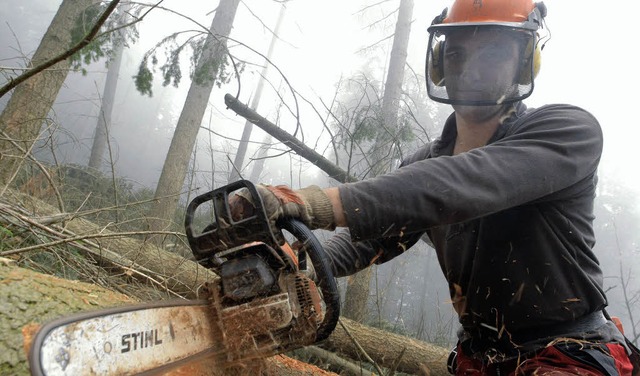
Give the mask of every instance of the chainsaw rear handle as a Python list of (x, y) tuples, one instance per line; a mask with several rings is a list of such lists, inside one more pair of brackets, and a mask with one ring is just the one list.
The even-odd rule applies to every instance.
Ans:
[(326, 311), (324, 319), (318, 329), (316, 340), (318, 342), (328, 338), (335, 328), (337, 324), (340, 313), (340, 298), (337, 286), (328, 257), (322, 245), (309, 228), (302, 222), (293, 218), (285, 218), (277, 222), (278, 227), (288, 231), (293, 235), (301, 242), (308, 245), (307, 252), (312, 262), (317, 278), (317, 283), (323, 295), (323, 299), (326, 305)]
[[(215, 268), (219, 266), (221, 261), (217, 255), (232, 248), (241, 246), (254, 241), (262, 242), (272, 245), (282, 245), (285, 240), (282, 234), (273, 232), (269, 224), (262, 200), (253, 183), (247, 180), (239, 180), (196, 197), (188, 204), (185, 216), (185, 232), (192, 252), (197, 261), (204, 266), (210, 268)], [(255, 206), (253, 215), (236, 221), (232, 216), (229, 201), (230, 194), (245, 187), (251, 195)], [(210, 200), (213, 207), (213, 221), (199, 235), (193, 225), (197, 208)]]

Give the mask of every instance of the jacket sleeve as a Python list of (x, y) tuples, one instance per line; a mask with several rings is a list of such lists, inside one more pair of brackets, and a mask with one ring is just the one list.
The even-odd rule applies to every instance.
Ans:
[(405, 237), (392, 237), (352, 242), (350, 233), (348, 229), (342, 228), (337, 230), (333, 236), (326, 241), (323, 245), (324, 250), (331, 262), (332, 270), (335, 277), (343, 277), (351, 275), (368, 267), (374, 264), (381, 264), (395, 258), (416, 243), (420, 237), (420, 233)]
[(503, 137), (484, 146), (455, 156), (444, 156), (419, 160), (404, 166), (393, 172), (360, 182), (341, 185), (339, 190), (352, 240), (374, 239), (424, 231), (435, 226), (457, 223), (480, 217), (537, 200), (543, 200), (581, 180), (589, 178), (597, 169), (602, 149), (602, 133), (598, 122), (591, 114), (577, 107), (566, 105), (552, 105), (533, 110), (511, 124)]
[[(324, 250), (331, 261), (334, 277), (341, 277), (349, 276), (374, 264), (381, 264), (390, 260), (398, 256), (415, 244), (420, 238), (420, 234), (402, 235), (388, 237), (380, 236), (379, 238), (360, 241), (352, 241), (352, 237), (348, 229), (344, 228), (339, 228), (323, 245)], [(431, 143), (424, 146), (408, 158), (403, 161), (401, 167), (409, 163), (426, 158), (429, 154), (431, 147)], [(423, 239), (428, 240), (425, 234)], [(432, 245), (429, 239), (429, 244)]]

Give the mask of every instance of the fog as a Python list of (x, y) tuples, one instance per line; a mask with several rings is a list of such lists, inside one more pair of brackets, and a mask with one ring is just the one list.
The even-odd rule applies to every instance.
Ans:
[[(551, 35), (542, 52), (542, 69), (536, 80), (534, 94), (524, 102), (533, 108), (548, 103), (571, 103), (587, 109), (600, 121), (605, 137), (605, 147), (599, 171), (600, 185), (596, 212), (597, 252), (604, 266), (611, 304), (610, 312), (623, 318), (625, 325), (630, 326), (628, 313), (623, 301), (620, 275), (630, 276), (630, 292), (640, 292), (639, 232), (640, 178), (636, 165), (637, 120), (633, 116), (640, 81), (630, 38), (638, 33), (634, 26), (640, 3), (620, 0), (610, 2), (547, 0), (548, 15), (546, 22)], [(324, 107), (334, 100), (338, 81), (366, 70), (382, 82), (391, 47), (397, 2), (327, 1), (289, 1), (271, 63), (263, 96), (257, 111), (291, 133), (299, 126), (294, 115), (299, 112), (300, 139), (326, 156), (330, 154), (330, 137), (323, 124)], [(110, 133), (110, 154), (105, 157), (104, 170), (126, 178), (137, 186), (155, 189), (190, 82), (187, 72), (189, 55), (184, 57), (183, 79), (178, 86), (163, 86), (159, 77), (154, 81), (152, 98), (136, 92), (133, 79), (144, 53), (170, 33), (209, 27), (217, 2), (197, 0), (165, 0), (161, 6), (175, 12), (155, 8), (139, 25), (139, 40), (124, 50)], [(247, 62), (244, 73), (221, 87), (214, 87), (200, 132), (194, 160), (199, 193), (225, 183), (245, 121), (224, 106), (223, 94), (231, 93), (247, 104), (251, 101), (266, 54), (281, 5), (277, 2), (247, 0), (240, 5), (231, 36), (231, 52), (237, 60)], [(450, 339), (455, 328), (448, 292), (433, 252), (424, 245), (380, 268), (374, 288), (383, 298), (371, 309), (405, 331), (433, 340)], [(107, 70), (104, 60), (86, 66), (87, 74), (70, 73), (50, 115), (56, 125), (50, 130), (55, 143), (42, 143), (36, 152), (44, 160), (86, 165), (89, 157)], [(0, 70), (3, 81), (24, 67), (57, 10), (61, 0), (0, 0)], [(262, 182), (283, 183), (298, 187), (313, 183), (325, 186), (338, 184), (318, 169), (287, 153), (267, 160)], [(428, 24), (451, 2), (447, 0), (415, 1), (407, 74), (423, 76)], [(253, 157), (266, 134), (255, 126), (248, 155)], [(283, 144), (275, 143), (275, 149), (285, 151)], [(6, 98), (0, 99), (0, 110), (6, 105)], [(431, 103), (445, 112), (448, 107)], [(243, 173), (249, 173), (251, 165), (243, 167)], [(640, 308), (632, 307), (638, 318)]]

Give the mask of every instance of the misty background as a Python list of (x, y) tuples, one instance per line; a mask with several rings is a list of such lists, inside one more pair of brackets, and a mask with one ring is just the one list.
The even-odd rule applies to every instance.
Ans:
[[(596, 250), (605, 271), (605, 285), (610, 301), (609, 313), (621, 318), (626, 328), (632, 329), (637, 344), (640, 284), (639, 233), (640, 177), (636, 165), (637, 120), (628, 114), (636, 105), (639, 79), (628, 36), (637, 34), (634, 18), (640, 13), (640, 3), (619, 0), (607, 2), (547, 0), (548, 16), (546, 20), (551, 37), (542, 52), (542, 66), (533, 95), (524, 102), (533, 108), (548, 103), (568, 103), (578, 105), (593, 113), (602, 125), (605, 141), (596, 206)], [(399, 1), (374, 2), (328, 0), (317, 2), (293, 1), (287, 3), (257, 112), (327, 157), (332, 158), (330, 118), (325, 111), (349, 92), (352, 78), (365, 76), (378, 87), (384, 82)], [(139, 39), (124, 49), (112, 115), (108, 149), (101, 171), (121, 177), (137, 189), (155, 189), (190, 84), (188, 52), (183, 55), (183, 78), (177, 86), (163, 85), (160, 76), (153, 81), (152, 96), (139, 94), (133, 80), (144, 54), (163, 38), (175, 32), (209, 27), (218, 2), (166, 0), (137, 24)], [(182, 201), (227, 183), (245, 120), (226, 108), (223, 98), (229, 92), (248, 104), (252, 100), (283, 2), (259, 0), (248, 0), (240, 3), (228, 47), (236, 60), (245, 64), (240, 76), (212, 90), (191, 163), (194, 193), (182, 196)], [(433, 251), (421, 243), (410, 252), (375, 269), (371, 285), (370, 320), (384, 321), (396, 331), (443, 344), (452, 343), (457, 320), (450, 306), (448, 290)], [(70, 72), (58, 96), (35, 156), (48, 163), (86, 165), (89, 159), (108, 68), (104, 59), (82, 67), (86, 72)], [(2, 83), (25, 67), (62, 1), (54, 0), (0, 0), (0, 70)], [(438, 135), (444, 117), (450, 113), (450, 108), (425, 99), (424, 70), (428, 24), (450, 1), (415, 1), (405, 76), (405, 90), (416, 90), (415, 121), (422, 131), (407, 147), (405, 153)], [(295, 188), (315, 184), (325, 187), (338, 184), (314, 166), (289, 152), (283, 144), (266, 138), (266, 133), (254, 126), (245, 165), (237, 166), (242, 176), (249, 177), (255, 163), (265, 162), (257, 182), (290, 185)], [(268, 158), (257, 157), (264, 147), (268, 146)], [(0, 111), (6, 106), (7, 95), (0, 100)]]

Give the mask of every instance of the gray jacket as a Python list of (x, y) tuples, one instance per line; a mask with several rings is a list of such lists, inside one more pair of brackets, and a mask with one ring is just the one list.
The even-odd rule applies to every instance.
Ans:
[(592, 225), (597, 170), (603, 146), (602, 133), (598, 122), (591, 114), (574, 106), (558, 104), (529, 110), (520, 102), (516, 112), (501, 125), (486, 146), (452, 157), (456, 131), (455, 116), (448, 117), (440, 138), (426, 145), (406, 160), (397, 171), (360, 182), (341, 185), (339, 190), (349, 227), (326, 242), (325, 247), (339, 276), (349, 275), (374, 263), (382, 263), (400, 255), (426, 233), (433, 244), (449, 287), (451, 297), (463, 328), (471, 333), (489, 328), (496, 333), (513, 332), (562, 323), (604, 308), (607, 302), (603, 288), (603, 275), (592, 249), (595, 241)]

